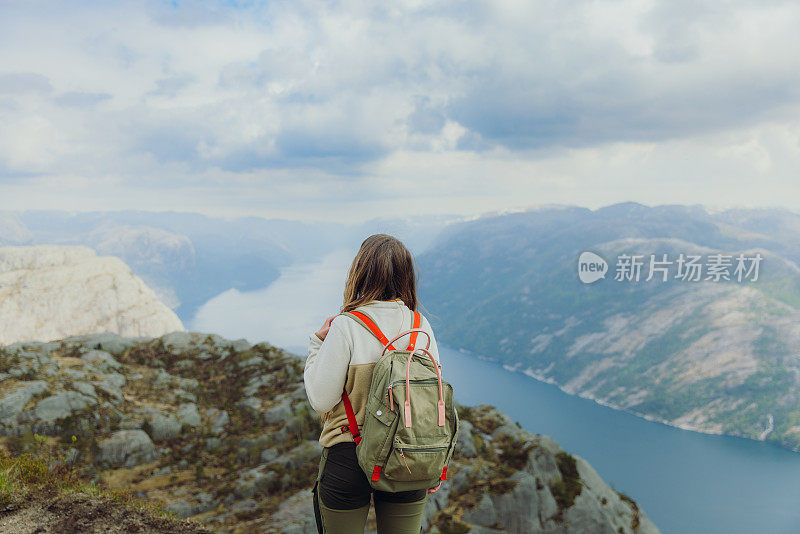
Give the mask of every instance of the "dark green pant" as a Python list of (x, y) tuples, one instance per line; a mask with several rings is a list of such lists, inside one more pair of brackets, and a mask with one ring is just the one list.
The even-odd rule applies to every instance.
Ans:
[(328, 448), (324, 447), (314, 490), (314, 507), (318, 530), (322, 534), (363, 534), (369, 508), (371, 495), (375, 506), (378, 534), (419, 534), (428, 494), (425, 489), (414, 491), (391, 493), (373, 490), (366, 476), (358, 464), (355, 452), (355, 443), (341, 443)]

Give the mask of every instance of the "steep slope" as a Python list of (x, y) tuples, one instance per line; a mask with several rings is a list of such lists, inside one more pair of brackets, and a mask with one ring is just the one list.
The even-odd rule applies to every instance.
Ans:
[[(628, 202), (593, 211), (574, 207), (559, 207), (482, 219), (454, 226), (419, 260), (424, 275), (421, 285), (422, 301), (440, 321), (438, 335), (444, 342), (500, 360), (509, 367), (561, 386), (564, 390), (651, 418), (698, 431), (730, 434), (772, 441), (800, 451), (800, 290), (800, 270), (791, 257), (790, 226), (768, 236), (766, 226), (741, 214), (710, 214), (700, 207), (662, 206), (651, 208)], [(699, 254), (705, 263), (712, 254), (763, 256), (757, 281), (676, 280), (677, 266), (672, 264), (666, 282), (656, 276), (647, 282), (650, 254), (676, 261), (680, 254)], [(607, 277), (588, 286), (577, 277), (578, 258), (582, 251), (596, 252), (610, 264)], [(645, 261), (639, 281), (615, 280), (617, 257), (639, 253)], [(738, 217), (748, 228), (734, 226)]]
[(85, 247), (40, 246), (33, 247), (0, 247), (0, 345), (22, 340), (50, 340), (78, 334), (103, 332), (107, 331), (129, 336), (153, 336), (184, 329), (181, 322), (122, 261), (114, 257), (97, 257), (92, 249)]
[[(17, 343), (0, 351), (0, 432), (3, 446), (17, 454), (40, 447), (32, 432), (49, 435), (49, 446), (62, 450), (65, 458), (82, 475), (110, 488), (124, 488), (169, 503), (168, 509), (183, 517), (191, 517), (220, 532), (253, 532), (316, 533), (309, 491), (314, 479), (321, 449), (318, 443), (319, 419), (309, 408), (302, 382), (303, 359), (264, 343), (251, 345), (244, 340), (230, 341), (214, 335), (179, 332), (153, 339), (125, 338), (109, 334), (74, 337), (51, 343)], [(463, 421), (449, 481), (429, 501), (425, 525), (426, 532), (607, 533), (658, 532), (635, 502), (609, 488), (583, 459), (567, 454), (549, 437), (527, 433), (491, 407), (459, 408)]]

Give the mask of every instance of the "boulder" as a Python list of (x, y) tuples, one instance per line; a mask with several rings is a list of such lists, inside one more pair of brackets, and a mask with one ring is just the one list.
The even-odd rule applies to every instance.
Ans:
[(456, 451), (460, 453), (461, 456), (468, 458), (472, 458), (477, 456), (477, 452), (472, 431), (473, 427), (469, 421), (464, 420), (459, 422), (459, 431), (457, 436)]
[(70, 416), (75, 412), (80, 411), (97, 404), (97, 400), (76, 391), (62, 391), (54, 394), (42, 400), (37, 403), (34, 412), (35, 418), (37, 422), (46, 423), (51, 423)]
[(179, 408), (176, 417), (178, 423), (182, 429), (185, 426), (194, 428), (201, 425), (201, 418), (196, 404), (192, 403), (183, 403)]
[(122, 364), (115, 359), (112, 355), (107, 352), (100, 350), (92, 350), (81, 356), (81, 359), (89, 363), (94, 367), (102, 372), (106, 372), (111, 369), (116, 370), (121, 368)]
[(171, 439), (180, 435), (182, 429), (181, 425), (175, 416), (170, 414), (166, 415), (158, 412), (152, 412), (148, 420), (150, 437), (155, 441), (161, 441)]
[[(39, 380), (18, 383), (15, 389), (5, 394), (0, 400), (0, 426), (3, 429), (16, 429), (18, 422), (18, 417), (33, 396), (45, 392), (48, 388), (47, 382)], [(4, 434), (7, 431), (3, 430)]]
[(96, 460), (116, 466), (131, 467), (154, 460), (157, 456), (154, 445), (147, 433), (141, 430), (121, 430), (116, 432), (109, 438), (99, 443), (100, 452)]
[(206, 416), (210, 426), (210, 430), (213, 434), (218, 435), (222, 433), (225, 426), (231, 421), (227, 411), (219, 410), (212, 408), (207, 412)]

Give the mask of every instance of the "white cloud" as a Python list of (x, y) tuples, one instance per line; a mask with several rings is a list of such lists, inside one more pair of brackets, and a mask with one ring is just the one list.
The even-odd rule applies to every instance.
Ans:
[[(598, 2), (494, 2), (276, 2), (257, 6), (203, 3), (5, 3), (0, 6), (0, 205), (9, 208), (62, 207), (85, 209), (137, 207), (321, 218), (366, 218), (396, 207), (393, 197), (418, 198), (409, 209), (468, 213), (545, 202), (597, 205), (622, 200), (785, 204), (798, 197), (793, 173), (798, 161), (797, 123), (800, 116), (800, 6), (796, 2), (633, 0)], [(722, 182), (739, 186), (720, 193)], [(692, 178), (694, 188), (677, 187)]]

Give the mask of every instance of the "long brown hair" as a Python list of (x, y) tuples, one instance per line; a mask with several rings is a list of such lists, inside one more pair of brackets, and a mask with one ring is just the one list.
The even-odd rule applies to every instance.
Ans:
[(417, 310), (417, 282), (416, 265), (411, 254), (401, 241), (387, 234), (374, 234), (364, 240), (351, 265), (345, 287), (342, 312), (347, 312), (373, 300), (389, 300), (400, 299), (412, 310)]

